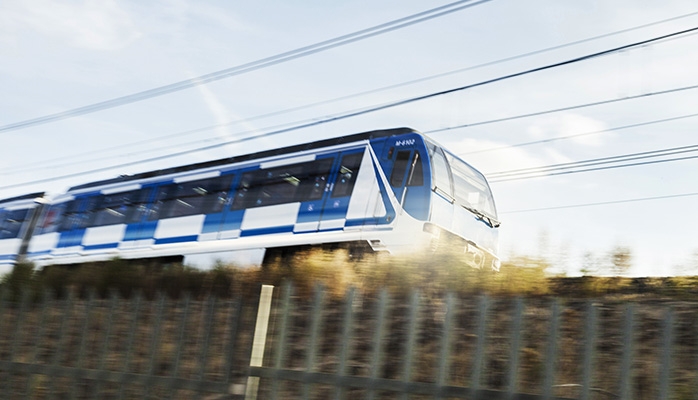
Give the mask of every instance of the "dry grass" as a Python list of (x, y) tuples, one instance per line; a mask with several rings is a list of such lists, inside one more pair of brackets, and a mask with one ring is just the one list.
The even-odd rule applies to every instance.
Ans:
[[(483, 294), (490, 299), (480, 388), (507, 389), (514, 335), (512, 329), (516, 298), (525, 298), (516, 386), (518, 392), (541, 393), (543, 384), (552, 305), (556, 300), (561, 306), (555, 366), (555, 385), (573, 385), (581, 383), (587, 305), (592, 302), (599, 315), (593, 381), (596, 399), (605, 398), (602, 391), (619, 394), (625, 308), (631, 300), (636, 306), (632, 384), (634, 399), (657, 398), (662, 342), (662, 321), (670, 307), (675, 315), (671, 373), (672, 399), (689, 398), (695, 390), (698, 343), (698, 309), (695, 300), (695, 278), (632, 279), (612, 278), (550, 278), (545, 275), (546, 264), (534, 259), (519, 259), (504, 263), (499, 273), (470, 269), (454, 255), (420, 255), (409, 258), (377, 257), (352, 258), (347, 252), (312, 250), (277, 264), (245, 269), (222, 266), (203, 272), (175, 264), (158, 269), (117, 260), (102, 266), (92, 265), (71, 269), (55, 268), (38, 271), (24, 264), (2, 280), (6, 307), (0, 314), (0, 360), (87, 368), (171, 376), (176, 369), (179, 378), (224, 381), (227, 365), (233, 365), (233, 381), (244, 376), (260, 284), (294, 283), (293, 309), (283, 367), (304, 370), (310, 347), (309, 334), (313, 295), (318, 285), (326, 289), (314, 371), (335, 373), (339, 362), (345, 294), (354, 287), (357, 295), (352, 307), (355, 324), (350, 343), (349, 373), (368, 377), (377, 367), (380, 377), (400, 380), (404, 371), (410, 294), (420, 292), (420, 314), (412, 380), (431, 382), (435, 381), (445, 315), (444, 300), (446, 293), (455, 293), (447, 384), (474, 386), (478, 309)], [(0, 372), (0, 390), (18, 394), (31, 393), (31, 398), (46, 398), (49, 391), (56, 390), (64, 397), (88, 398), (97, 392), (100, 398), (116, 398), (122, 387), (126, 398), (137, 398), (145, 388), (135, 385), (121, 385), (59, 378), (10, 376)], [(372, 336), (376, 326), (376, 298), (383, 288), (390, 294), (383, 345), (384, 353), (380, 365), (371, 365)], [(248, 300), (235, 340), (231, 340), (234, 297)], [(276, 308), (266, 360), (270, 364), (278, 335), (280, 316)], [(282, 392), (295, 399), (303, 389), (301, 384), (283, 383)], [(556, 395), (576, 398), (580, 389), (568, 386), (556, 388)], [(333, 388), (313, 387), (313, 398), (326, 398)], [(153, 394), (163, 398), (173, 394), (167, 388), (155, 388)], [(177, 391), (174, 398), (192, 398), (191, 392)], [(42, 301), (43, 289), (51, 289), (53, 294)], [(185, 313), (186, 298), (191, 300), (189, 311)], [(30, 287), (34, 292), (22, 292), (21, 287)], [(378, 398), (394, 398), (394, 394), (384, 394)], [(348, 398), (361, 394), (353, 391)]]

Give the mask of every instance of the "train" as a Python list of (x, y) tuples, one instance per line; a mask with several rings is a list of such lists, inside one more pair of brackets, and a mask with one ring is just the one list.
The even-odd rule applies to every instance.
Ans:
[(437, 242), (459, 250), (471, 267), (499, 270), (498, 243), (499, 222), (492, 192), (483, 174), (427, 136), (411, 128), (396, 128), (359, 133), (238, 156), (81, 184), (55, 196), (37, 192), (0, 201), (0, 267), (28, 261), (38, 266), (79, 264), (115, 259), (159, 259), (180, 260), (189, 265), (207, 269), (217, 261), (239, 265), (262, 265), (271, 255), (288, 254), (307, 247), (348, 247), (353, 251), (403, 253), (434, 248)]

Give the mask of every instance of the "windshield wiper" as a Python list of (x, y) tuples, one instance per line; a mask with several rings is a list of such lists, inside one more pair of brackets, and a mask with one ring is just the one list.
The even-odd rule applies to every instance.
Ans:
[(490, 227), (495, 228), (499, 227), (501, 224), (501, 222), (493, 218), (486, 215), (482, 212), (474, 208), (464, 205), (460, 205), (464, 208), (477, 216), (479, 220), (480, 220), (487, 223)]

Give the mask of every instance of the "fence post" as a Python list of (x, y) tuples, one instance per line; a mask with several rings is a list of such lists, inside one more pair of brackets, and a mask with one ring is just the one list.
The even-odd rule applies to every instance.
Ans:
[[(263, 363), (263, 359), (270, 314), (273, 290), (274, 287), (270, 285), (263, 285), (261, 289), (260, 299), (250, 360), (250, 367), (261, 367)], [(248, 376), (245, 398), (247, 400), (256, 400), (258, 391), (259, 381), (259, 377)]]

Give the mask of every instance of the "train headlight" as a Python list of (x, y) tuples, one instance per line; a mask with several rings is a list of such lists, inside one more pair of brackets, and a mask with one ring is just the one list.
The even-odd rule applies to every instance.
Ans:
[(495, 258), (492, 261), (491, 266), (492, 270), (497, 272), (499, 271), (501, 266), (501, 262), (499, 259)]
[(464, 247), (464, 253), (466, 258), (466, 262), (475, 268), (482, 268), (484, 263), (485, 257), (485, 253), (475, 245), (470, 243), (466, 243)]

